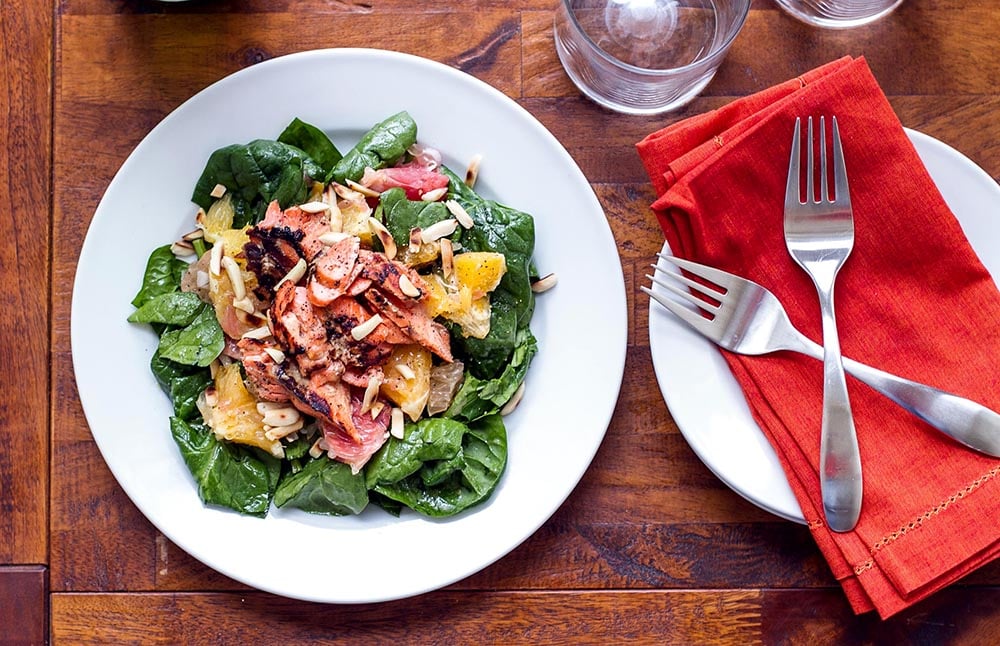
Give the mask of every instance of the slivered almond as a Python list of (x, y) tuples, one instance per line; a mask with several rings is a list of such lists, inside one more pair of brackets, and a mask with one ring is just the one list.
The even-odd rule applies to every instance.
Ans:
[(508, 402), (501, 408), (500, 413), (502, 417), (508, 415), (514, 411), (522, 400), (525, 390), (525, 383), (522, 382), (517, 389)]
[(410, 230), (409, 235), (409, 252), (414, 254), (420, 251), (421, 243), (421, 230), (418, 226)]
[(464, 183), (471, 188), (473, 187), (477, 180), (482, 159), (482, 154), (476, 154), (471, 159), (466, 172)]
[(384, 403), (380, 401), (376, 401), (372, 406), (369, 412), (371, 419), (373, 420), (377, 418), (385, 407)]
[(348, 187), (367, 197), (379, 197), (381, 194), (368, 187), (349, 179), (345, 179), (345, 182)]
[(555, 273), (550, 273), (531, 283), (531, 290), (535, 293), (542, 293), (552, 288), (557, 284), (558, 280)]
[(472, 228), (474, 225), (474, 221), (465, 209), (455, 200), (447, 200), (445, 204), (449, 211), (463, 228), (468, 229)]
[(440, 242), (440, 250), (442, 266), (442, 273), (445, 279), (450, 279), (454, 270), (453, 260), (454, 256), (454, 248), (451, 240), (447, 238), (443, 238)]
[(360, 341), (373, 331), (382, 321), (380, 314), (375, 314), (370, 318), (351, 329), (351, 334), (354, 339)]
[(173, 254), (178, 257), (187, 257), (195, 254), (195, 250), (191, 242), (184, 240), (179, 240), (171, 245), (170, 249)]
[(257, 339), (258, 340), (266, 338), (272, 335), (271, 331), (266, 325), (249, 330), (241, 335), (241, 338)]
[(262, 422), (266, 425), (274, 427), (291, 425), (301, 421), (301, 415), (294, 407), (286, 406), (286, 407), (268, 410), (262, 414)]
[(323, 194), (323, 201), (329, 205), (329, 212), (331, 231), (336, 232), (342, 232), (344, 223), (343, 219), (343, 215), (337, 203), (337, 196), (334, 185), (332, 184), (327, 186)]
[(285, 438), (295, 433), (304, 427), (304, 421), (300, 418), (295, 422), (288, 425), (271, 426), (265, 425), (265, 437), (268, 439), (273, 441)]
[(360, 412), (365, 413), (371, 409), (382, 383), (382, 378), (380, 374), (376, 374), (369, 378), (368, 384), (365, 391)]
[(209, 276), (207, 272), (198, 270), (196, 272), (196, 286), (201, 289), (209, 287)]
[(182, 240), (191, 242), (195, 240), (204, 238), (204, 230), (200, 228), (197, 228), (193, 230), (182, 236)]
[(369, 229), (378, 237), (383, 247), (385, 255), (391, 260), (395, 258), (397, 253), (397, 246), (391, 234), (385, 226), (380, 221), (373, 217), (368, 217), (368, 223)]
[(420, 200), (427, 202), (434, 202), (438, 201), (448, 193), (448, 187), (442, 187), (428, 191), (422, 194)]
[(397, 439), (403, 439), (404, 433), (405, 422), (402, 409), (394, 407), (391, 412), (390, 434)]
[(277, 364), (282, 364), (285, 360), (285, 354), (280, 350), (276, 348), (270, 347), (265, 347), (264, 352)]
[(318, 458), (322, 456), (325, 450), (321, 447), (321, 443), (325, 444), (322, 437), (321, 437), (310, 447), (309, 452), (310, 456), (314, 458)]
[(421, 241), (426, 244), (451, 235), (457, 229), (458, 223), (456, 219), (451, 218), (439, 221), (425, 228), (421, 232)]
[(300, 205), (299, 208), (303, 211), (309, 213), (322, 213), (330, 210), (330, 206), (328, 203), (320, 201), (312, 201)]
[(350, 201), (356, 201), (364, 197), (364, 195), (344, 185), (338, 184), (333, 184), (335, 193), (343, 199)]
[(413, 370), (408, 365), (404, 364), (400, 364), (395, 366), (398, 373), (406, 380), (410, 380), (414, 378), (415, 374)]
[(224, 244), (222, 240), (218, 240), (211, 249), (209, 268), (210, 274), (214, 276), (221, 276), (221, 260), (223, 256), (224, 248)]
[(221, 184), (217, 183), (210, 192), (210, 196), (214, 198), (220, 198), (224, 196), (227, 190), (225, 186)]
[(296, 264), (275, 286), (275, 291), (286, 281), (296, 284), (306, 273), (308, 266), (307, 262), (304, 259), (300, 258)]
[(323, 244), (329, 246), (333, 245), (347, 238), (351, 237), (351, 235), (340, 231), (331, 231), (320, 235), (317, 239)]
[[(229, 256), (223, 256), (221, 259), (221, 265), (226, 271), (232, 285), (234, 294), (234, 301), (242, 301), (246, 296), (246, 290), (241, 271), (239, 266), (233, 258)], [(252, 306), (248, 313), (253, 313), (254, 310)]]
[(220, 363), (217, 358), (209, 364), (210, 376), (214, 380), (218, 371), (220, 367)]
[(282, 402), (262, 401), (257, 401), (256, 408), (259, 414), (263, 415), (270, 411), (289, 407), (287, 403)]
[(399, 286), (401, 291), (407, 296), (414, 298), (419, 298), (423, 292), (405, 275), (400, 275), (399, 280)]
[(252, 315), (255, 314), (255, 307), (253, 301), (247, 296), (240, 299), (234, 299), (233, 304), (235, 308)]

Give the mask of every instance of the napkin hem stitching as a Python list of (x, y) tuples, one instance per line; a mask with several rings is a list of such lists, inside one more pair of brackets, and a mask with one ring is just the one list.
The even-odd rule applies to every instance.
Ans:
[(907, 524), (892, 532), (881, 539), (872, 546), (870, 551), (871, 557), (865, 562), (855, 566), (854, 571), (856, 575), (860, 575), (874, 567), (874, 557), (882, 549), (908, 533), (922, 526), (924, 522), (936, 516), (953, 504), (960, 500), (1000, 474), (1000, 466), (998, 466), (983, 475), (964, 488), (922, 514)]

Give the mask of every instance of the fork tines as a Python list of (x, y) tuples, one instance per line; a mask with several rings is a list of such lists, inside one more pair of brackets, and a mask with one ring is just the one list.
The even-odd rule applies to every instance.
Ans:
[[(724, 272), (665, 254), (657, 253), (658, 257), (703, 278), (711, 284), (696, 281), (679, 272), (672, 272), (657, 264), (650, 265), (655, 269), (654, 275), (646, 274), (646, 278), (697, 308), (696, 312), (678, 301), (644, 286), (639, 288), (671, 312), (702, 333), (707, 333), (719, 311), (719, 303), (728, 290), (724, 285), (727, 276)], [(706, 297), (702, 298), (688, 290), (679, 287), (678, 283)]]

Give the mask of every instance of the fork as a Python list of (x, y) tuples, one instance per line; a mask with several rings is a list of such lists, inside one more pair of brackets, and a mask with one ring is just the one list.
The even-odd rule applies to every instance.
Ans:
[[(659, 253), (660, 258), (698, 278), (701, 282), (654, 264), (655, 275), (646, 275), (647, 279), (681, 298), (683, 302), (644, 286), (639, 288), (696, 331), (726, 350), (745, 355), (760, 355), (783, 350), (800, 353), (820, 360), (824, 350), (794, 327), (777, 297), (757, 283), (721, 270)], [(933, 387), (912, 381), (844, 357), (843, 365), (849, 373), (927, 423), (969, 448), (1000, 459), (1000, 414), (976, 402)], [(697, 306), (697, 310), (689, 308), (684, 302)], [(709, 301), (694, 292), (705, 295)]]
[(787, 180), (784, 213), (785, 242), (790, 255), (811, 278), (819, 295), (824, 349), (823, 405), (820, 458), (820, 479), (824, 510), (829, 527), (835, 532), (850, 531), (857, 523), (862, 503), (862, 479), (860, 455), (846, 383), (835, 316), (833, 293), (837, 274), (852, 251), (854, 240), (854, 223), (837, 119), (832, 119), (834, 195), (830, 198), (828, 188), (825, 119), (820, 117), (819, 171), (821, 193), (818, 199), (814, 191), (813, 119), (809, 116), (808, 127), (806, 181), (806, 199), (800, 199), (800, 141), (801, 119), (796, 118)]

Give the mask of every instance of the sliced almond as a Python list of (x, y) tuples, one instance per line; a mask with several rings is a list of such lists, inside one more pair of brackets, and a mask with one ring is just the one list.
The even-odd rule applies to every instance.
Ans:
[(370, 318), (351, 329), (351, 334), (354, 339), (359, 341), (363, 339), (382, 323), (382, 319), (379, 314), (375, 314)]
[(394, 407), (391, 412), (390, 434), (397, 439), (403, 439), (405, 423), (403, 410), (397, 407)]
[(300, 205), (299, 208), (306, 213), (322, 213), (330, 210), (330, 206), (328, 203), (320, 201), (312, 201)]
[(446, 200), (445, 205), (449, 211), (463, 228), (468, 229), (472, 228), (474, 225), (474, 221), (465, 209), (455, 200)]
[(542, 293), (551, 289), (557, 284), (558, 280), (555, 273), (550, 273), (531, 283), (531, 290), (535, 293)]
[(438, 201), (448, 193), (448, 187), (443, 187), (435, 189), (426, 192), (421, 195), (421, 200), (427, 202), (434, 202)]
[(296, 264), (275, 286), (275, 291), (286, 281), (295, 284), (305, 275), (308, 265), (304, 259), (300, 258)]
[(422, 294), (421, 290), (405, 275), (400, 275), (399, 280), (399, 286), (401, 291), (407, 296), (414, 298), (419, 298)]
[(397, 246), (391, 234), (385, 226), (380, 221), (372, 217), (368, 217), (368, 223), (369, 229), (378, 237), (383, 247), (385, 255), (391, 260), (395, 258), (397, 254)]
[(421, 232), (421, 241), (425, 244), (432, 242), (451, 235), (457, 229), (458, 223), (456, 219), (451, 218), (439, 221), (425, 228)]
[(223, 197), (227, 190), (225, 186), (221, 184), (217, 183), (210, 192), (210, 196), (217, 199)]

